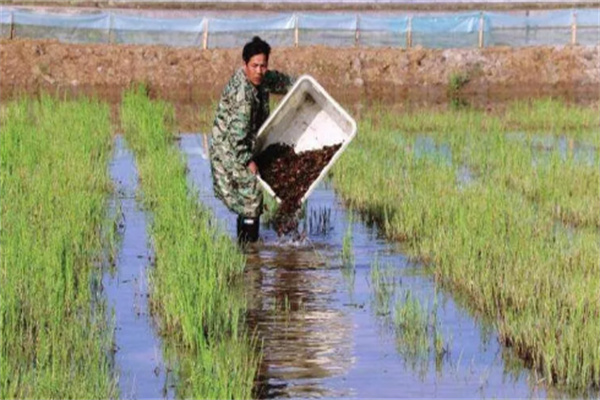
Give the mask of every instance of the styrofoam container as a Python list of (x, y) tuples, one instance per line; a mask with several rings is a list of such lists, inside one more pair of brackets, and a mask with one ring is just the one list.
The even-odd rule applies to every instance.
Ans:
[[(356, 122), (325, 90), (315, 79), (308, 75), (301, 75), (296, 82), (258, 131), (256, 140), (255, 155), (259, 154), (270, 145), (276, 143), (288, 144), (293, 147), (296, 154), (310, 150), (317, 150), (329, 146), (341, 144), (341, 146), (308, 189), (300, 201), (305, 201), (345, 150), (356, 134)], [(277, 203), (282, 201), (268, 184), (259, 177), (259, 181), (266, 191), (276, 198)]]

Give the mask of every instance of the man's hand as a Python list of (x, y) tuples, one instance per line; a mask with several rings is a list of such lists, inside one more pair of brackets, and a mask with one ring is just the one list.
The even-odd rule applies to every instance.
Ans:
[(257, 164), (253, 161), (251, 161), (248, 163), (248, 167), (251, 172), (255, 175), (258, 173), (258, 168)]

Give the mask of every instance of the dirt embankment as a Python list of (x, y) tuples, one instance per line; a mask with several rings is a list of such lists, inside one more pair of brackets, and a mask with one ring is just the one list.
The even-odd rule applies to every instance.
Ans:
[[(441, 50), (417, 48), (410, 49), (340, 48), (314, 47), (274, 48), (269, 67), (293, 74), (311, 74), (331, 93), (342, 99), (388, 101), (421, 100), (440, 103), (448, 101), (450, 91), (459, 92), (461, 96), (494, 101), (552, 95), (578, 100), (596, 100), (600, 98), (600, 47), (551, 47), (462, 49)], [(55, 41), (1, 40), (0, 45), (0, 96), (6, 99), (24, 91), (32, 93), (42, 90), (72, 93), (94, 93), (106, 99), (118, 101), (121, 90), (134, 82), (144, 82), (154, 96), (180, 102), (200, 102), (217, 97), (235, 68), (241, 65), (241, 49), (206, 49), (97, 44), (89, 45), (60, 43)]]

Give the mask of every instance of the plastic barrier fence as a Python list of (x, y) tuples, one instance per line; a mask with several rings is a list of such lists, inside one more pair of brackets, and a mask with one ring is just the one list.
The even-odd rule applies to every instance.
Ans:
[(151, 44), (208, 48), (240, 47), (257, 34), (275, 46), (293, 46), (322, 45), (338, 47), (349, 46), (379, 47), (384, 46), (396, 47), (461, 48), (493, 46), (574, 45), (600, 45), (600, 9), (563, 10), (529, 13), (470, 12), (434, 15), (412, 15), (380, 16), (343, 13), (332, 14), (328, 13), (317, 14), (297, 13), (254, 18), (153, 18), (120, 14), (112, 12), (101, 12), (89, 14), (65, 14), (45, 13), (14, 9), (2, 9), (0, 13), (0, 36), (4, 38), (51, 38), (66, 42), (85, 43), (96, 43)]

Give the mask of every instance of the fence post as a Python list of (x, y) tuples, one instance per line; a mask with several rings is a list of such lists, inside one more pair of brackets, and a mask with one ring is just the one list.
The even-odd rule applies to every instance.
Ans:
[(297, 14), (295, 14), (295, 19), (294, 38), (294, 47), (298, 47), (299, 43), (299, 18)]
[(114, 39), (112, 34), (114, 21), (114, 16), (112, 12), (110, 13), (109, 14), (109, 20), (108, 39), (108, 43), (110, 44), (114, 43)]
[(10, 33), (10, 38), (11, 40), (14, 39), (15, 28), (14, 25), (14, 12), (11, 12), (11, 16)]
[(208, 47), (208, 34), (209, 24), (209, 20), (207, 17), (205, 20), (205, 28), (203, 36), (203, 48), (205, 51)]
[(406, 46), (407, 48), (411, 48), (412, 46), (412, 16), (409, 16), (408, 20), (407, 33), (406, 42)]
[(483, 48), (484, 42), (484, 23), (483, 12), (480, 13), (479, 26), (479, 37), (478, 44), (479, 48)]
[(359, 45), (360, 36), (359, 21), (359, 16), (357, 15), (356, 19), (356, 23), (355, 40), (355, 46), (358, 47)]
[(571, 36), (571, 45), (576, 45), (577, 43), (577, 15), (576, 10), (572, 10), (572, 17)]

